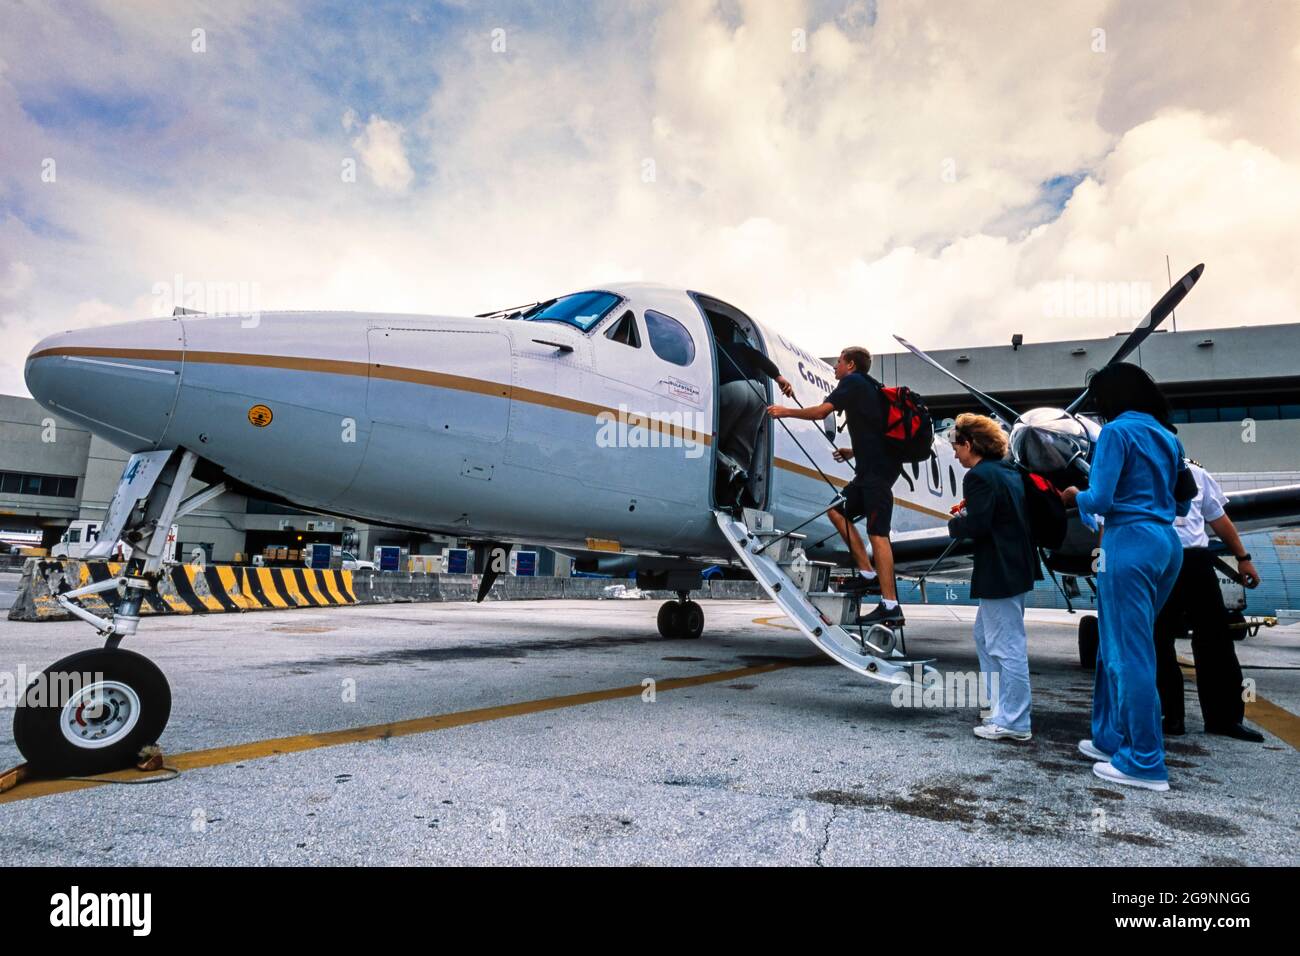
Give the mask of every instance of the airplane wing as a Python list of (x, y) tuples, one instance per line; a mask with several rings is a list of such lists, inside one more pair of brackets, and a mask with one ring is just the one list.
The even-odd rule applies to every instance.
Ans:
[[(896, 569), (900, 575), (913, 576), (928, 572), (936, 577), (958, 573), (969, 573), (971, 565), (972, 541), (960, 541), (954, 547), (944, 528), (895, 534), (892, 540)], [(1300, 484), (1227, 492), (1227, 513), (1241, 534), (1300, 527)]]
[(968, 575), (972, 566), (973, 541), (967, 540), (954, 541), (949, 536), (945, 527), (916, 531), (896, 533), (891, 538), (891, 542), (897, 575), (912, 577), (928, 573), (935, 575), (961, 573)]
[(1241, 533), (1275, 530), (1300, 526), (1300, 484), (1295, 484), (1226, 493), (1227, 503), (1226, 512)]

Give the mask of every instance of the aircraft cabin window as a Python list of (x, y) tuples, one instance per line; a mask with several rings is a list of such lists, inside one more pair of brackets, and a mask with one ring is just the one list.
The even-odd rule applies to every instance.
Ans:
[(621, 301), (619, 296), (607, 292), (591, 291), (565, 296), (534, 306), (519, 318), (530, 321), (548, 321), (569, 324), (585, 332), (589, 331)]
[(656, 355), (668, 362), (681, 366), (690, 366), (695, 356), (695, 344), (688, 330), (678, 321), (664, 314), (651, 310), (646, 310), (644, 314), (650, 344)]
[(628, 309), (620, 319), (611, 326), (606, 335), (609, 339), (638, 349), (641, 345), (639, 333), (633, 312)]

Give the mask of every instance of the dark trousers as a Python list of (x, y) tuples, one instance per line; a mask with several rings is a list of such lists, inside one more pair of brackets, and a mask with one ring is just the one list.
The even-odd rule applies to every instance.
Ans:
[(1173, 590), (1157, 618), (1154, 630), (1157, 665), (1157, 684), (1164, 718), (1171, 722), (1184, 722), (1184, 681), (1176, 656), (1175, 640), (1192, 630), (1191, 644), (1196, 673), (1197, 691), (1206, 728), (1216, 728), (1238, 724), (1243, 720), (1242, 675), (1211, 554), (1207, 548), (1184, 548), (1182, 567)]

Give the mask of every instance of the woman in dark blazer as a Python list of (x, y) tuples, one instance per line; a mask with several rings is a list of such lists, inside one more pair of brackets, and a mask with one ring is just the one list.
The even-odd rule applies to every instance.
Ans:
[(974, 732), (980, 738), (1028, 740), (1031, 736), (1030, 723), (1031, 697), (1024, 616), (1024, 596), (1042, 576), (1028, 518), (1022, 475), (1006, 457), (1007, 438), (999, 424), (988, 416), (965, 414), (958, 416), (950, 439), (957, 458), (968, 470), (963, 481), (964, 503), (949, 523), (950, 536), (975, 541), (971, 596), (980, 602), (973, 631), (981, 670), (981, 689), (992, 706)]

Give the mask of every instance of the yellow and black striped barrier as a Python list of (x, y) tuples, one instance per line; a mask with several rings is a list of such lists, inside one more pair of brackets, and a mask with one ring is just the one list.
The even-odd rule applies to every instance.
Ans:
[[(171, 565), (164, 573), (156, 589), (145, 594), (140, 614), (202, 614), (312, 607), (332, 607), (358, 604), (350, 571), (293, 567), (268, 567)], [(55, 595), (119, 575), (121, 563), (31, 559), (24, 569), (18, 595), (9, 615), (9, 620), (30, 621), (68, 618), (68, 614), (58, 602)], [(100, 616), (108, 615), (119, 596), (113, 591), (78, 599), (80, 604)]]

